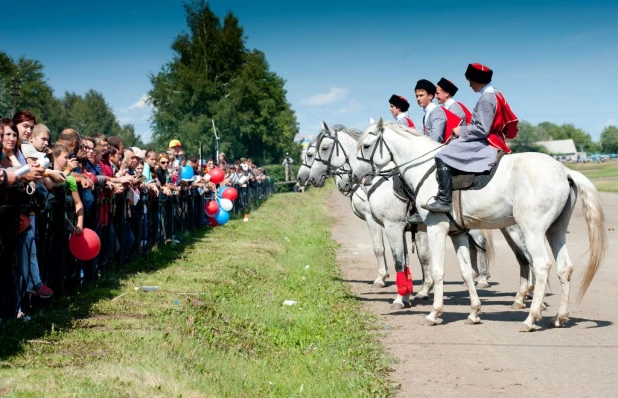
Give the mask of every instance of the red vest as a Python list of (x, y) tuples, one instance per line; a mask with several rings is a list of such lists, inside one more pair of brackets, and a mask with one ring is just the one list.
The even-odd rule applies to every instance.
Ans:
[[(453, 129), (461, 125), (462, 119), (458, 116), (446, 108), (442, 106), (447, 118), (444, 135), (442, 143), (448, 142), (451, 138)], [(467, 110), (466, 108), (462, 106), (463, 109)], [(466, 116), (467, 118), (467, 113)]]
[(464, 112), (465, 116), (466, 123), (468, 126), (471, 122), (472, 115), (468, 108), (464, 106), (461, 102), (457, 102), (460, 106)]
[(512, 152), (506, 144), (505, 140), (515, 138), (518, 132), (518, 120), (501, 93), (496, 92), (496, 111), (489, 135), (487, 137), (489, 144), (496, 149), (505, 151), (507, 153)]
[(409, 129), (410, 128), (415, 128), (415, 126), (413, 122), (410, 118), (406, 117), (405, 120), (407, 121)]

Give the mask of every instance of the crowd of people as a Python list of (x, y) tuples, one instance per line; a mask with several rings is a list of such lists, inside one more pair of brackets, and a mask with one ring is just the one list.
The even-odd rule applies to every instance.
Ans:
[[(117, 137), (107, 137), (100, 132), (85, 136), (70, 127), (60, 132), (57, 141), (52, 144), (50, 130), (43, 124), (37, 123), (36, 116), (26, 111), (19, 111), (11, 118), (0, 119), (0, 207), (11, 204), (6, 201), (10, 186), (22, 187), (23, 202), (30, 205), (19, 207), (18, 254), (21, 273), (17, 288), (17, 317), (22, 316), (21, 303), (28, 294), (43, 299), (52, 297), (54, 293), (42, 280), (39, 270), (35, 234), (39, 213), (34, 208), (36, 203), (45, 208), (61, 186), (67, 205), (66, 216), (73, 234), (82, 234), (84, 227), (97, 231), (97, 226), (108, 223), (109, 214), (101, 210), (101, 195), (111, 198), (121, 196), (128, 202), (128, 217), (140, 220), (139, 234), (131, 231), (117, 237), (110, 222), (108, 246), (101, 248), (117, 256), (121, 245), (124, 253), (143, 248), (148, 232), (143, 219), (148, 208), (143, 197), (174, 197), (184, 191), (198, 192), (204, 197), (213, 198), (217, 188), (209, 179), (209, 170), (218, 167), (223, 169), (225, 178), (221, 185), (245, 187), (268, 179), (264, 169), (256, 166), (251, 159), (242, 158), (231, 163), (222, 152), (218, 159), (203, 161), (195, 156), (187, 156), (179, 140), (171, 140), (166, 151), (128, 147)], [(2, 249), (10, 231), (3, 229), (0, 233), (0, 249)], [(164, 236), (165, 243), (178, 243), (178, 236)], [(160, 227), (157, 233), (166, 234), (166, 228)], [(159, 224), (165, 223), (159, 214)]]

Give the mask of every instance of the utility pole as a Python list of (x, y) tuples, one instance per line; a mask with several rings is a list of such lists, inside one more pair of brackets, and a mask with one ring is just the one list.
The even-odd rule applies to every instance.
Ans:
[(218, 165), (219, 164), (220, 144), (220, 138), (217, 134), (214, 119), (212, 119), (212, 123), (214, 135), (215, 135), (216, 143), (216, 159), (215, 163)]
[(19, 77), (19, 73), (17, 73), (15, 77), (12, 80), (13, 85), (12, 86), (12, 90), (11, 95), (13, 98), (13, 106), (11, 118), (16, 112), (17, 106), (17, 100), (20, 95), (20, 87), (22, 82)]

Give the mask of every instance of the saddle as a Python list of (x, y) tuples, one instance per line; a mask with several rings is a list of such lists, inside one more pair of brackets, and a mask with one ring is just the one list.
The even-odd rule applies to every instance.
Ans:
[(470, 173), (454, 169), (451, 169), (453, 184), (453, 191), (460, 190), (479, 190), (485, 187), (492, 179), (498, 167), (499, 163), (506, 152), (502, 151), (498, 151), (496, 159), (494, 163), (490, 165), (490, 169), (481, 173)]

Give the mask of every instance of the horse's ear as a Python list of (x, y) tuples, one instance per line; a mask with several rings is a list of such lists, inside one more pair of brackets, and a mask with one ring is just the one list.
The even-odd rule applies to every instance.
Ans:
[(323, 122), (323, 126), (325, 130), (329, 131), (330, 134), (335, 135), (336, 135), (336, 132), (329, 126), (327, 124), (324, 120)]
[(369, 122), (371, 126), (372, 125), (375, 124), (375, 120), (371, 117)]
[(327, 129), (326, 124), (326, 122), (324, 121), (322, 121), (321, 124), (322, 129), (325, 130)]
[(377, 124), (377, 130), (380, 131), (383, 129), (383, 123), (384, 123), (382, 118), (381, 116)]

